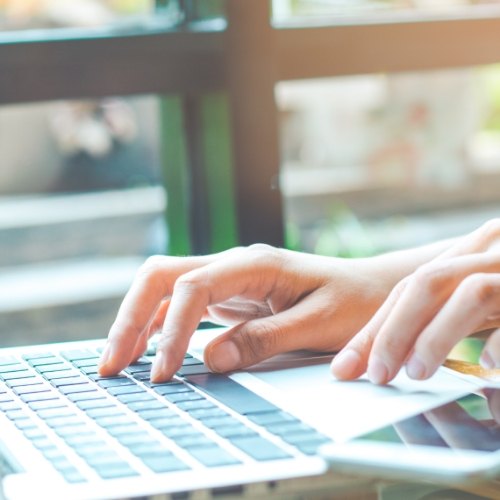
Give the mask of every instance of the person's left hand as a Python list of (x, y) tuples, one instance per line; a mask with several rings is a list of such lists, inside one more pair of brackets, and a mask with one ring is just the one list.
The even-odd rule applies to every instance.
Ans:
[[(393, 379), (404, 364), (410, 377), (416, 379), (428, 379), (443, 362), (450, 351), (458, 341), (475, 332), (500, 327), (500, 248), (494, 246), (500, 241), (500, 219), (490, 221), (460, 241), (434, 260), (422, 266), (399, 283), (393, 290), (383, 305), (361, 331), (357, 333), (332, 362), (332, 372), (338, 379), (351, 379), (359, 377), (366, 371), (371, 381), (382, 385)], [(500, 367), (500, 328), (490, 335), (481, 357), (481, 364), (486, 368)], [(360, 361), (355, 365), (351, 364), (353, 359)]]

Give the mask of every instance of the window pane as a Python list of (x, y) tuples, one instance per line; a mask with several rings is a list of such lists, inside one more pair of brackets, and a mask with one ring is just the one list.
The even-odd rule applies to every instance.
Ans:
[(0, 174), (0, 317), (6, 335), (0, 341), (3, 345), (106, 336), (119, 304), (139, 265), (152, 253), (164, 253), (167, 247), (164, 220), (165, 197), (160, 176), (159, 101), (154, 95), (129, 98), (114, 97), (96, 101), (64, 101), (0, 107), (0, 148), (2, 152), (2, 167)]
[[(132, 27), (148, 19), (155, 11), (155, 0), (62, 0), (40, 1), (12, 0), (0, 0), (0, 30), (11, 30), (41, 28), (76, 27), (93, 27), (119, 23), (124, 23)], [(156, 12), (172, 22), (177, 22), (181, 17), (181, 11), (178, 0), (163, 0), (158, 2), (158, 8)]]
[(281, 83), (277, 89), (281, 118), (283, 164), (281, 182), (285, 200), (289, 245), (313, 252), (342, 255), (364, 255), (464, 233), (499, 213), (498, 191), (500, 187), (500, 65), (490, 67), (408, 74), (359, 76), (311, 81)]
[(273, 17), (277, 21), (308, 19), (319, 19), (323, 16), (346, 18), (347, 17), (382, 14), (390, 12), (402, 12), (420, 14), (441, 14), (448, 15), (459, 11), (466, 7), (499, 4), (499, 0), (370, 0), (273, 0)]

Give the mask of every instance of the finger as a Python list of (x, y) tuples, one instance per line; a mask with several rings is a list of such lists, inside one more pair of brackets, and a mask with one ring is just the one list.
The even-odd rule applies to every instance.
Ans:
[(409, 355), (419, 335), (435, 316), (462, 280), (469, 275), (478, 272), (492, 273), (500, 271), (500, 260), (497, 255), (483, 253), (468, 255), (442, 261), (435, 261), (420, 268), (409, 278), (408, 284), (377, 334), (374, 340), (368, 363), (368, 376), (374, 383), (383, 384), (391, 380), (397, 373)]
[(170, 303), (169, 309), (158, 345), (156, 358), (152, 370), (151, 379), (156, 382), (170, 379), (180, 366), (184, 357), (190, 339), (200, 322), (207, 309), (211, 305), (223, 302), (235, 296), (243, 295), (251, 299), (267, 297), (276, 281), (276, 273), (280, 266), (276, 264), (277, 253), (273, 252), (252, 252), (243, 254), (236, 254), (227, 258), (213, 262), (183, 275), (176, 281)]
[(323, 351), (328, 350), (327, 346), (333, 336), (328, 330), (332, 328), (331, 322), (322, 312), (328, 309), (328, 298), (318, 290), (300, 301), (291, 308), (268, 317), (248, 321), (237, 326), (226, 332), (206, 346), (204, 355), (207, 366), (214, 372), (226, 372), (254, 365), (277, 354), (305, 348)]
[(441, 259), (450, 258), (473, 253), (483, 252), (497, 244), (500, 238), (500, 218), (496, 218), (488, 221), (474, 231), (463, 238), (457, 243), (441, 254), (437, 259)]
[(496, 369), (500, 368), (500, 328), (491, 333), (484, 347), (480, 358), (480, 362), (483, 367), (487, 369)]
[(178, 277), (194, 268), (198, 268), (217, 258), (217, 254), (208, 256), (181, 258), (156, 256), (148, 259), (139, 270), (119, 309), (116, 319), (109, 332), (107, 344), (100, 361), (99, 372), (105, 376), (117, 373), (131, 362), (136, 351), (136, 344), (141, 335), (148, 326), (159, 305), (164, 298), (172, 293), (173, 287)]
[(407, 364), (407, 372), (410, 377), (416, 379), (424, 379), (430, 377), (444, 361), (447, 355), (458, 341), (464, 338), (477, 329), (487, 317), (500, 311), (500, 274), (473, 274), (465, 278), (429, 324), (425, 327), (416, 340), (413, 352)]
[(331, 371), (334, 377), (341, 380), (351, 380), (360, 377), (366, 370), (370, 352), (375, 338), (379, 330), (384, 323), (406, 287), (409, 280), (405, 279), (395, 286), (385, 301), (370, 320), (346, 345), (333, 359), (331, 365)]

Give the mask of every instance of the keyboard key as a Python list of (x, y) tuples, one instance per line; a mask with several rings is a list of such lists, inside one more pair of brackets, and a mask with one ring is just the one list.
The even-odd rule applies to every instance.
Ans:
[(39, 437), (41, 438), (32, 439), (30, 440), (33, 446), (40, 450), (43, 450), (52, 448), (56, 448), (54, 444), (52, 439), (45, 437)]
[(200, 394), (193, 391), (188, 392), (186, 391), (187, 392), (168, 394), (164, 395), (165, 398), (172, 403), (177, 403), (185, 401), (193, 401), (200, 400), (204, 399)]
[(56, 408), (63, 407), (67, 406), (67, 402), (61, 398), (57, 398), (57, 399), (48, 400), (44, 401), (37, 401), (29, 403), (29, 406), (32, 410), (37, 411), (49, 408)]
[(146, 431), (139, 428), (134, 430), (136, 431), (132, 434), (123, 433), (115, 436), (116, 438), (123, 446), (128, 447), (137, 444), (141, 443), (141, 444), (150, 442), (157, 443), (157, 440), (153, 437)]
[(95, 357), (93, 358), (75, 361), (71, 363), (78, 368), (94, 366), (98, 366), (99, 362), (99, 357)]
[(258, 435), (256, 432), (242, 424), (238, 425), (234, 425), (212, 428), (216, 433), (223, 438), (228, 439), (239, 437), (251, 437), (249, 436), (257, 437)]
[(168, 456), (160, 456), (162, 457), (151, 456), (141, 457), (144, 464), (151, 469), (154, 473), (165, 473), (184, 470), (188, 470), (189, 468), (186, 464), (179, 459), (173, 455)]
[(215, 445), (208, 447), (192, 448), (188, 451), (194, 458), (204, 465), (208, 467), (212, 467), (219, 466), (237, 464), (241, 462), (226, 451), (219, 447)]
[(87, 382), (85, 383), (79, 383), (61, 386), (58, 389), (62, 394), (67, 395), (79, 393), (84, 392), (97, 392), (97, 390), (94, 386)]
[(46, 358), (51, 358), (55, 355), (49, 352), (41, 352), (39, 353), (35, 353), (23, 355), (22, 358), (27, 361), (34, 360), (35, 360)]
[(29, 364), (34, 367), (40, 367), (45, 365), (49, 365), (58, 364), (63, 365), (64, 361), (59, 358), (55, 356), (51, 356), (51, 357), (38, 358), (38, 359), (31, 360), (30, 359)]
[(183, 366), (178, 370), (177, 375), (182, 376), (184, 377), (193, 375), (206, 374), (210, 373), (210, 371), (206, 365), (202, 364), (197, 364), (193, 365)]
[(142, 419), (147, 420), (151, 420), (158, 419), (171, 416), (176, 415), (171, 409), (164, 407), (157, 409), (152, 409), (138, 410), (137, 414), (138, 413)]
[(113, 407), (108, 407), (88, 409), (86, 412), (87, 416), (94, 419), (104, 417), (112, 417), (110, 416), (118, 417), (122, 417), (126, 415), (121, 409), (116, 406)]
[(59, 377), (51, 380), (52, 385), (57, 388), (65, 386), (75, 385), (88, 384), (88, 379), (81, 375), (76, 376), (66, 377)]
[(46, 433), (40, 429), (35, 427), (35, 428), (26, 429), (22, 432), (27, 439), (32, 440), (37, 439), (41, 439), (46, 437)]
[(151, 385), (155, 392), (161, 395), (165, 395), (169, 394), (185, 392), (191, 392), (192, 390), (191, 388), (184, 384), (176, 382), (171, 382), (173, 383), (168, 383), (156, 385), (156, 384)]
[(47, 373), (63, 371), (70, 371), (74, 369), (69, 365), (67, 365), (63, 363), (58, 363), (56, 364), (52, 364), (40, 366), (36, 368), (37, 371), (43, 375)]
[(280, 410), (265, 412), (255, 412), (247, 413), (245, 416), (253, 422), (259, 425), (266, 427), (269, 425), (274, 424), (293, 421), (294, 422), (299, 422), (299, 420), (289, 414), (285, 412)]
[(91, 409), (102, 408), (110, 408), (116, 406), (116, 403), (109, 399), (103, 398), (101, 399), (92, 399), (79, 401), (75, 402), (76, 406), (83, 411), (86, 411)]
[(220, 427), (234, 425), (240, 425), (240, 422), (235, 418), (226, 414), (225, 416), (221, 417), (216, 417), (203, 419), (202, 422), (204, 425), (210, 428)]
[(207, 418), (220, 417), (226, 416), (229, 414), (217, 406), (213, 408), (199, 409), (190, 411), (190, 416), (194, 418), (202, 421)]
[(87, 448), (97, 448), (108, 445), (104, 441), (93, 433), (89, 433), (85, 434), (71, 435), (71, 434), (64, 437), (65, 442), (76, 451)]
[(13, 396), (10, 394), (6, 393), (2, 393), (1, 395), (0, 393), (0, 403), (4, 403), (14, 401), (14, 396)]
[(80, 367), (80, 371), (85, 374), (88, 375), (98, 374), (98, 369), (97, 365), (92, 365), (90, 366), (86, 366)]
[(95, 358), (96, 356), (97, 355), (89, 350), (81, 349), (83, 350), (70, 350), (61, 352), (61, 355), (66, 359), (70, 361), (82, 360), (83, 359)]
[(165, 405), (160, 401), (153, 399), (154, 400), (138, 401), (132, 402), (127, 404), (127, 406), (130, 410), (134, 411), (149, 410), (166, 409)]
[(185, 424), (180, 426), (169, 426), (163, 427), (158, 429), (166, 436), (172, 439), (176, 437), (183, 436), (187, 436), (197, 434), (200, 432), (189, 424)]
[(158, 400), (146, 392), (140, 392), (142, 393), (122, 394), (115, 397), (122, 403), (128, 405), (135, 402), (157, 401)]
[(50, 381), (65, 378), (69, 379), (70, 377), (77, 379), (81, 376), (80, 372), (79, 372), (71, 368), (69, 369), (63, 368), (60, 369), (43, 373), (44, 378)]
[(207, 400), (202, 399), (200, 400), (190, 401), (186, 401), (178, 403), (177, 407), (184, 411), (189, 412), (192, 410), (212, 408), (216, 408), (216, 405)]
[(73, 426), (67, 426), (54, 428), (54, 432), (63, 439), (66, 440), (70, 436), (74, 437), (79, 436), (95, 437), (95, 432), (86, 425), (77, 425)]
[(18, 408), (20, 409), (14, 409), (6, 412), (5, 414), (10, 420), (15, 421), (23, 419), (26, 419), (30, 417), (30, 414), (24, 409)]
[(123, 385), (125, 386), (111, 387), (107, 389), (108, 393), (114, 396), (125, 395), (123, 394), (143, 393), (147, 393), (147, 392), (144, 388), (139, 386), (140, 385)]
[(88, 480), (75, 468), (71, 470), (60, 471), (60, 472), (64, 478), (68, 483), (75, 483), (73, 484), (86, 482)]
[(106, 388), (126, 386), (132, 385), (136, 385), (136, 382), (131, 379), (127, 377), (123, 376), (124, 377), (108, 378), (104, 378), (97, 381), (97, 384), (101, 387)]
[(109, 434), (118, 439), (118, 437), (128, 434), (134, 434), (140, 431), (141, 427), (136, 423), (131, 423), (129, 424), (117, 425), (110, 427), (105, 428)]
[(68, 407), (61, 407), (59, 408), (54, 408), (44, 409), (37, 412), (37, 414), (40, 418), (45, 419), (59, 417), (76, 416), (74, 410)]
[(0, 410), (1, 412), (5, 412), (22, 408), (21, 404), (19, 402), (15, 401), (8, 401), (6, 402), (0, 403)]
[(32, 385), (43, 382), (42, 381), (42, 380), (34, 375), (31, 375), (33, 376), (18, 379), (14, 379), (5, 381), (5, 384), (10, 388), (18, 387), (26, 385)]
[(91, 391), (81, 392), (67, 394), (67, 398), (74, 402), (74, 403), (82, 401), (91, 400), (106, 399), (106, 395), (96, 390)]
[(132, 375), (136, 373), (149, 372), (151, 371), (152, 366), (151, 362), (147, 364), (131, 365), (123, 371), (127, 373)]
[(10, 365), (15, 364), (19, 362), (15, 357), (11, 356), (1, 356), (0, 359), (0, 366)]
[(36, 402), (56, 399), (60, 396), (54, 391), (48, 391), (44, 391), (44, 392), (24, 394), (19, 397), (26, 403)]
[(237, 437), (231, 439), (231, 443), (238, 448), (256, 460), (261, 461), (286, 458), (292, 458), (289, 454), (274, 444), (260, 436), (256, 437)]
[(23, 371), (28, 371), (28, 370), (24, 364), (20, 363), (4, 366), (0, 366), (0, 374), (5, 374), (18, 372)]
[(16, 371), (14, 372), (4, 373), (0, 375), (1, 378), (5, 381), (15, 380), (19, 379), (32, 378), (35, 380), (36, 378), (31, 371), (25, 369), (23, 370)]
[(133, 444), (128, 447), (129, 451), (135, 455), (141, 457), (150, 455), (151, 456), (157, 456), (161, 454), (165, 456), (172, 453), (160, 443), (156, 442), (147, 442), (145, 443), (137, 443)]
[(17, 395), (30, 394), (44, 392), (51, 390), (51, 386), (48, 385), (43, 383), (40, 383), (36, 384), (31, 384), (17, 387), (13, 388), (13, 390)]
[(202, 365), (204, 364), (203, 361), (193, 357), (188, 357), (190, 358), (185, 358), (182, 364), (183, 367), (188, 366)]
[(300, 434), (314, 432), (314, 429), (307, 425), (299, 421), (292, 421), (288, 422), (284, 422), (277, 424), (268, 425), (266, 428), (268, 431), (281, 437), (289, 436), (292, 434)]
[(54, 428), (59, 428), (71, 426), (71, 427), (76, 426), (80, 426), (85, 425), (85, 421), (84, 421), (78, 416), (74, 415), (74, 416), (59, 417), (55, 417), (51, 418), (45, 420), (45, 422), (49, 427)]
[(202, 433), (200, 431), (198, 434), (186, 435), (174, 436), (170, 438), (180, 447), (184, 449), (188, 450), (192, 448), (198, 448), (206, 446), (210, 447), (214, 445), (214, 441), (210, 439)]
[(36, 424), (33, 420), (29, 418), (24, 418), (26, 419), (18, 419), (14, 421), (15, 424), (17, 428), (24, 431), (25, 430), (36, 428)]
[(120, 478), (127, 477), (137, 476), (138, 474), (132, 467), (125, 462), (113, 464), (107, 464), (99, 467), (95, 469), (98, 474), (104, 479), (116, 479)]
[(127, 425), (131, 424), (135, 424), (135, 421), (129, 416), (124, 414), (123, 416), (107, 416), (103, 417), (95, 418), (96, 423), (102, 427), (107, 429), (113, 427)]

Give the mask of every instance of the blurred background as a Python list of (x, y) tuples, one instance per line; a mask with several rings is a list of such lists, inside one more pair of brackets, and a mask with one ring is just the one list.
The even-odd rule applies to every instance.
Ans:
[[(281, 165), (280, 180), (285, 213), (286, 245), (290, 248), (328, 255), (357, 257), (420, 244), (469, 231), (500, 212), (500, 64), (395, 74), (380, 73), (278, 83), (275, 92), (279, 120)], [(161, 115), (159, 98), (155, 95), (113, 96), (96, 100), (62, 101), (0, 106), (0, 309), (3, 345), (100, 337), (105, 336), (121, 299), (139, 265), (149, 254), (168, 253), (170, 236), (163, 212), (168, 209), (161, 164)], [(137, 0), (0, 0), (0, 30), (13, 34), (33, 30), (72, 29), (92, 29), (105, 26), (124, 31), (147, 27), (158, 16), (175, 26), (182, 23), (186, 1)], [(441, 0), (273, 0), (271, 16), (275, 25), (323, 22), (327, 19), (337, 24), (384, 22), (385, 16), (397, 14), (403, 20), (442, 18), (486, 12), (500, 1)], [(203, 2), (198, 4), (199, 16), (224, 16), (223, 2), (217, 2), (218, 9), (203, 11)]]

